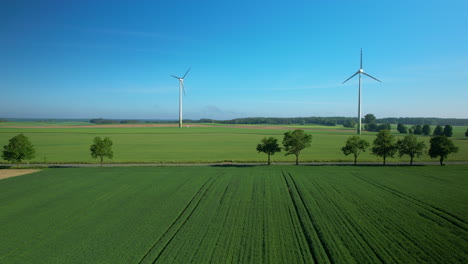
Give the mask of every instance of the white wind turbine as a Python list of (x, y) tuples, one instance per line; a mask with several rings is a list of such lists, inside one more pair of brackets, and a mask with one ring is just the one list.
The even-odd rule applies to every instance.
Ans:
[(185, 96), (184, 79), (190, 70), (192, 68), (190, 67), (187, 71), (183, 76), (184, 77), (179, 77), (172, 75), (171, 76), (179, 80), (179, 127), (182, 127), (182, 91)]
[(360, 67), (360, 69), (354, 74), (343, 82), (342, 84), (346, 83), (346, 82), (352, 78), (357, 75), (359, 75), (359, 88), (358, 107), (358, 127), (357, 134), (361, 134), (361, 74), (363, 74), (379, 82), (381, 82), (381, 81), (374, 77), (364, 72), (364, 71), (362, 68), (362, 48), (361, 48)]

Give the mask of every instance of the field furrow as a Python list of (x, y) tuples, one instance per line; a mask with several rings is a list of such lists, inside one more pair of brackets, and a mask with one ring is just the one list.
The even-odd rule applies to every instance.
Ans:
[(7, 263), (432, 263), (466, 263), (468, 259), (467, 207), (468, 165), (441, 167), (442, 168), (315, 166), (163, 167), (49, 169), (37, 173), (0, 180), (0, 263)]

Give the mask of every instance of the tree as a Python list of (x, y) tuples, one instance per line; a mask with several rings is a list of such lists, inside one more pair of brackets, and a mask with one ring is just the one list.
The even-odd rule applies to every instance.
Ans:
[(424, 142), (418, 142), (416, 136), (412, 135), (406, 135), (402, 140), (398, 140), (397, 142), (397, 146), (399, 153), (400, 158), (404, 155), (408, 155), (410, 158), (410, 166), (411, 164), (412, 166), (414, 157), (419, 157), (423, 154), (424, 150), (426, 147)]
[(354, 120), (348, 119), (349, 120), (345, 120), (343, 123), (343, 127), (350, 128), (354, 128), (356, 126), (356, 122)]
[(380, 124), (379, 126), (378, 124), (377, 131), (378, 132), (382, 130), (385, 130), (386, 129), (391, 131), (391, 125), (389, 124)]
[(284, 134), (284, 138), (282, 143), (286, 152), (285, 156), (286, 155), (294, 154), (296, 157), (296, 165), (298, 165), (298, 158), (302, 150), (307, 147), (310, 147), (312, 139), (312, 135), (307, 134), (303, 131), (305, 130), (298, 129), (293, 131), (289, 131)]
[(369, 123), (371, 124), (367, 124), (363, 127), (365, 127), (365, 130), (373, 132), (377, 132), (378, 130), (378, 125), (375, 123)]
[(416, 127), (414, 129), (413, 133), (417, 135), (419, 135), (423, 133), (422, 130), (422, 126), (420, 125), (416, 125)]
[(439, 125), (437, 125), (433, 133), (434, 136), (440, 136), (444, 135), (443, 128)]
[(447, 137), (451, 137), (453, 134), (453, 129), (451, 125), (446, 125), (444, 129), (443, 134)]
[(345, 146), (341, 149), (343, 153), (347, 156), (347, 155), (352, 154), (354, 155), (354, 165), (356, 165), (358, 156), (359, 156), (361, 152), (365, 152), (367, 150), (365, 149), (369, 147), (369, 142), (365, 141), (367, 140), (362, 139), (358, 136), (352, 136), (348, 138), (348, 139)]
[(269, 137), (269, 138), (266, 137), (262, 139), (260, 144), (257, 145), (256, 149), (259, 153), (262, 152), (267, 154), (268, 156), (268, 165), (272, 164), (271, 163), (270, 160), (270, 156), (275, 154), (276, 152), (280, 152), (281, 150), (277, 142), (278, 141), (277, 139), (273, 137)]
[(422, 130), (422, 134), (427, 136), (428, 135), (432, 134), (431, 133), (431, 129), (429, 125), (428, 124), (424, 124), (426, 125), (423, 125)]
[(391, 134), (389, 130), (383, 130), (378, 133), (376, 138), (373, 143), (372, 152), (374, 155), (378, 156), (383, 157), (383, 165), (387, 164), (386, 163), (386, 158), (389, 157), (393, 157), (397, 150), (397, 149), (394, 136)]
[(22, 134), (18, 134), (20, 135), (15, 136), (9, 140), (9, 144), (4, 146), (4, 149), (2, 153), (2, 158), (7, 161), (15, 162), (19, 165), (23, 160), (29, 160), (35, 157), (35, 151), (34, 147), (27, 137)]
[(93, 141), (93, 143), (90, 147), (91, 154), (92, 158), (97, 159), (95, 158), (100, 158), (100, 163), (102, 168), (103, 164), (103, 160), (105, 156), (111, 159), (113, 158), (113, 154), (112, 147), (113, 143), (109, 137), (104, 137), (106, 138), (102, 139), (99, 137), (95, 137)]
[(468, 128), (465, 133), (465, 136), (468, 137)]
[(430, 139), (430, 148), (428, 153), (431, 158), (435, 158), (439, 157), (440, 165), (444, 165), (444, 161), (448, 156), (449, 154), (458, 152), (458, 147), (456, 147), (450, 139), (444, 135), (440, 136), (436, 136)]
[(397, 125), (397, 131), (400, 133), (404, 134), (408, 133), (407, 127), (404, 125), (400, 123)]
[(369, 113), (370, 114), (366, 114), (364, 117), (365, 121), (366, 124), (370, 124), (375, 122), (376, 118), (373, 114)]

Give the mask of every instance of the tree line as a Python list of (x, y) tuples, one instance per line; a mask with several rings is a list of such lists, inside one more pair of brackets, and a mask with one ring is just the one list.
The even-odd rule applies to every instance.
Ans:
[[(400, 157), (407, 155), (410, 157), (410, 165), (412, 165), (415, 157), (419, 157), (425, 153), (426, 146), (423, 141), (417, 141), (415, 134), (410, 134), (406, 136), (401, 140), (396, 140), (389, 130), (386, 129), (379, 131), (373, 143), (372, 154), (383, 158), (383, 165), (385, 165), (387, 157), (393, 157), (398, 152)], [(312, 136), (301, 129), (285, 132), (282, 143), (284, 147), (280, 147), (276, 138), (272, 137), (264, 137), (256, 147), (257, 151), (268, 155), (268, 165), (271, 165), (271, 156), (283, 150), (287, 153), (284, 155), (295, 155), (295, 161), (297, 166), (299, 163), (299, 156), (302, 150), (311, 146)], [(7, 161), (15, 162), (19, 165), (23, 160), (32, 160), (35, 156), (35, 148), (28, 138), (24, 134), (20, 134), (10, 139), (8, 144), (3, 147), (2, 158)], [(449, 154), (458, 152), (458, 148), (453, 143), (446, 135), (434, 135), (430, 140), (430, 146), (428, 154), (431, 158), (439, 158), (440, 165), (443, 165)], [(109, 137), (94, 137), (93, 143), (90, 147), (90, 153), (93, 159), (100, 159), (101, 166), (103, 166), (104, 158), (113, 158), (112, 141)], [(368, 149), (370, 145), (366, 140), (362, 139), (358, 136), (351, 136), (346, 142), (344, 147), (341, 149), (344, 155), (353, 155), (355, 165), (360, 154)], [(464, 135), (468, 137), (468, 128)]]
[[(10, 139), (8, 144), (3, 147), (2, 156), (3, 159), (10, 162), (13, 162), (19, 165), (23, 161), (32, 160), (35, 156), (35, 149), (29, 138), (22, 134), (19, 134)], [(98, 136), (93, 139), (93, 143), (90, 147), (90, 151), (91, 157), (95, 159), (99, 158), (100, 160), (101, 168), (103, 165), (104, 157), (113, 158), (113, 152), (112, 148), (113, 142), (109, 137), (102, 138)]]
[[(206, 118), (198, 119), (184, 119), (183, 123), (210, 123), (233, 124), (260, 124), (283, 125), (300, 125), (313, 124), (331, 126), (341, 125), (345, 127), (352, 128), (356, 126), (358, 119), (351, 117), (296, 117), (288, 118), (266, 117), (250, 117), (246, 118), (239, 118), (227, 120), (219, 120)], [(373, 118), (371, 123), (367, 118), (362, 118), (362, 122), (369, 124), (368, 128), (365, 130), (377, 132), (384, 129), (383, 125), (387, 125), (387, 129), (389, 124), (416, 125), (425, 125), (434, 126), (438, 125), (442, 126), (446, 125), (457, 126), (468, 126), (468, 119), (442, 118), (414, 118), (410, 117), (390, 118), (377, 118), (372, 114), (367, 114)], [(90, 123), (99, 124), (121, 124), (144, 123), (178, 123), (178, 120), (124, 120), (110, 119), (97, 118), (89, 120)], [(380, 128), (375, 127), (375, 125), (380, 126)]]
[(439, 136), (444, 135), (447, 137), (452, 137), (453, 133), (453, 128), (451, 125), (447, 125), (443, 128), (439, 125), (438, 124), (432, 132), (430, 125), (426, 124), (422, 125), (418, 124), (419, 125), (413, 125), (413, 126), (409, 128), (404, 125), (400, 123), (397, 126), (397, 130), (399, 133), (406, 134), (406, 133), (420, 135), (424, 135), (429, 136), (427, 135)]
[[(418, 141), (416, 137), (412, 134), (406, 136), (402, 139), (397, 141), (389, 130), (385, 129), (378, 132), (371, 149), (372, 154), (383, 158), (383, 165), (386, 165), (386, 158), (392, 158), (398, 153), (400, 157), (407, 155), (410, 159), (410, 165), (413, 165), (413, 158), (420, 157), (425, 153), (426, 145), (423, 141)], [(312, 136), (305, 133), (304, 130), (298, 129), (293, 131), (289, 131), (284, 134), (283, 145), (287, 155), (294, 154), (296, 157), (296, 165), (298, 165), (299, 155), (303, 149), (311, 146)], [(455, 153), (459, 150), (447, 136), (443, 135), (437, 135), (430, 139), (430, 147), (427, 153), (432, 158), (439, 158), (440, 165), (444, 165), (444, 162), (450, 154)], [(344, 155), (348, 156), (352, 154), (354, 157), (354, 165), (356, 165), (359, 155), (370, 147), (370, 143), (358, 136), (352, 136), (346, 140), (345, 146), (341, 148)], [(278, 139), (271, 137), (264, 137), (255, 149), (268, 155), (268, 165), (272, 164), (270, 156), (282, 150), (278, 143)], [(466, 134), (468, 137), (468, 128)]]

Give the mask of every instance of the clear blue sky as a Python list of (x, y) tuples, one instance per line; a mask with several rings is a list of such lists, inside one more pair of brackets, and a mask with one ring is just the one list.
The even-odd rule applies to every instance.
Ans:
[(240, 117), (357, 116), (357, 77), (344, 85), (340, 83), (359, 69), (359, 51), (364, 48), (364, 71), (384, 81), (380, 84), (365, 77), (363, 83), (363, 114), (373, 113), (378, 117), (445, 117), (468, 118), (468, 1), (178, 1), (80, 1), (17, 0), (2, 2), (0, 10), (0, 117), (69, 118), (178, 119), (178, 81), (169, 75), (181, 75), (192, 65), (191, 71), (185, 81), (184, 118), (204, 118), (227, 119)]

